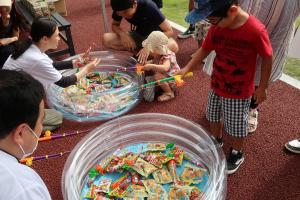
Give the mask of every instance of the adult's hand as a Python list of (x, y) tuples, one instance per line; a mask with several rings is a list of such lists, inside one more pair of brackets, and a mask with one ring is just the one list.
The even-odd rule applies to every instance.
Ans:
[(136, 49), (136, 45), (134, 40), (132, 38), (128, 32), (122, 32), (120, 35), (121, 42), (124, 47), (128, 50), (130, 51), (134, 51)]
[(93, 71), (94, 71), (94, 70), (99, 64), (101, 60), (102, 59), (96, 58), (95, 59), (86, 65), (84, 66), (84, 70), (85, 69), (87, 73), (89, 73)]

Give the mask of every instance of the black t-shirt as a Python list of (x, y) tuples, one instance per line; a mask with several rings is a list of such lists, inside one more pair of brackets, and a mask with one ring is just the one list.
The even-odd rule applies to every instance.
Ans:
[[(135, 26), (135, 31), (141, 35), (144, 36), (148, 36), (152, 31), (161, 30), (159, 26), (165, 19), (165, 17), (158, 8), (155, 4), (155, 3), (149, 0), (138, 0), (137, 4), (138, 3), (136, 12), (131, 19), (126, 19), (128, 22)], [(115, 11), (113, 11), (112, 18), (116, 21), (121, 21), (122, 17), (118, 15), (117, 15)]]
[(162, 8), (163, 6), (163, 0), (151, 0), (156, 3), (154, 4), (156, 4), (158, 8)]

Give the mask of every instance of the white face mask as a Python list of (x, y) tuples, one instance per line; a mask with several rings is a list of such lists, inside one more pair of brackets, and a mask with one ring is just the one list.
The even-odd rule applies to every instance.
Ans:
[(32, 151), (28, 153), (25, 152), (23, 148), (20, 144), (18, 144), (20, 148), (23, 153), (22, 159), (25, 158), (26, 158), (33, 154), (34, 152), (37, 148), (38, 144), (38, 140), (39, 138), (35, 132), (28, 126), (28, 128), (30, 131), (34, 136), (36, 138), (36, 142)]

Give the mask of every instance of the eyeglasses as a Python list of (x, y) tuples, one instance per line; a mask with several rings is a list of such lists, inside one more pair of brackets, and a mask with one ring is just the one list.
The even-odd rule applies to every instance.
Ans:
[(211, 24), (217, 26), (215, 25), (219, 24), (224, 17), (208, 17), (210, 18), (205, 18), (207, 19), (203, 20)]

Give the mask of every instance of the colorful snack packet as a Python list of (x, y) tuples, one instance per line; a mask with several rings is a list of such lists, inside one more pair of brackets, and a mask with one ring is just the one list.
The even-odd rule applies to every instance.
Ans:
[(192, 187), (192, 188), (189, 200), (200, 200), (203, 194), (201, 190), (197, 187)]
[(140, 176), (137, 172), (132, 170), (131, 173), (131, 183), (134, 185), (143, 185), (143, 183), (141, 181)]
[(184, 156), (185, 152), (181, 149), (178, 147), (174, 147), (172, 151), (171, 149), (168, 154), (168, 156), (173, 157), (176, 162), (177, 165), (182, 165), (182, 163)]
[(129, 175), (129, 173), (127, 173), (123, 176), (122, 176), (111, 184), (110, 188), (113, 189), (117, 188), (118, 187), (125, 181), (128, 179), (130, 180)]
[(170, 160), (167, 164), (167, 166), (172, 177), (174, 184), (178, 184), (180, 181), (178, 175), (177, 177), (176, 166), (175, 160), (171, 159), (173, 160)]
[(184, 169), (181, 175), (181, 179), (184, 181), (188, 181), (194, 184), (198, 184), (198, 183), (202, 182), (203, 175), (207, 172), (207, 170), (199, 167), (194, 166), (188, 163), (184, 166)]
[(133, 169), (141, 175), (145, 177), (147, 177), (153, 172), (158, 169), (156, 167), (140, 158), (138, 158), (135, 163), (132, 167)]
[(137, 159), (138, 159), (139, 155), (140, 154), (136, 154), (132, 152), (128, 152), (125, 156), (123, 162), (129, 166), (133, 166)]
[(144, 186), (136, 185), (132, 185), (128, 187), (125, 194), (125, 197), (130, 198), (141, 198), (148, 197), (148, 195)]
[(164, 168), (154, 171), (153, 174), (152, 174), (156, 182), (160, 184), (165, 184), (173, 182), (172, 177), (169, 171), (164, 167)]
[(164, 200), (167, 199), (167, 193), (163, 187), (159, 184), (156, 183), (154, 179), (148, 179), (146, 180), (142, 180), (143, 183), (145, 187), (147, 192), (148, 192), (148, 200), (151, 199), (160, 200), (160, 199)]
[[(112, 190), (108, 193), (110, 197), (111, 196), (118, 197), (120, 198), (123, 198), (125, 194), (127, 189), (130, 185), (131, 181), (129, 177), (127, 176), (129, 175), (124, 175), (126, 176), (123, 177), (122, 177), (112, 184), (111, 187)], [(125, 177), (126, 178), (125, 179), (123, 178)]]
[(98, 186), (97, 186), (93, 184), (92, 184), (87, 193), (84, 197), (85, 198), (90, 198), (94, 199), (95, 198), (97, 194)]
[(162, 143), (149, 143), (146, 148), (146, 151), (165, 151), (166, 149), (166, 144)]
[(102, 181), (101, 179), (98, 185), (98, 189), (97, 187), (96, 192), (101, 192), (108, 193), (110, 188), (110, 186), (112, 182), (112, 180), (110, 179), (103, 179)]
[(110, 164), (111, 160), (112, 162), (113, 156), (109, 156), (109, 157), (105, 159), (96, 166), (95, 168), (99, 173), (104, 174), (107, 172), (107, 168)]
[(186, 186), (172, 185), (170, 188), (168, 195), (168, 199), (171, 200), (188, 200), (190, 199), (191, 189), (192, 191), (191, 187)]
[(142, 153), (141, 157), (148, 162), (153, 165), (159, 168), (162, 168), (163, 164), (164, 164), (170, 160), (171, 158), (160, 152), (147, 152), (143, 154)]

